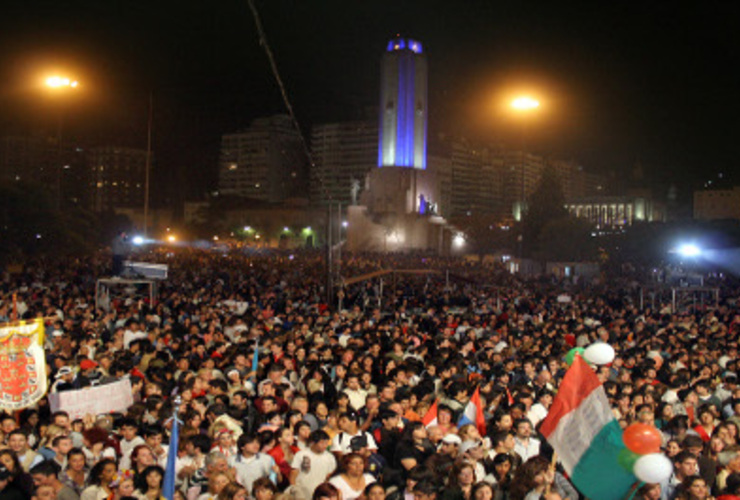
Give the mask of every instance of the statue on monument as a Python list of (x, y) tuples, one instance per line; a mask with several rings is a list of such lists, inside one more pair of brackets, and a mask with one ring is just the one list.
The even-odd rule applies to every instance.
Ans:
[(357, 205), (357, 200), (358, 194), (361, 189), (361, 184), (360, 180), (353, 178), (351, 180), (350, 194), (351, 192), (351, 201), (352, 205)]

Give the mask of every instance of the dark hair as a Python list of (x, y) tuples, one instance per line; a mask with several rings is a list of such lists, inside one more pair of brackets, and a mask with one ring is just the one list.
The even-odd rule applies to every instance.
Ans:
[(311, 444), (317, 443), (324, 440), (329, 440), (330, 438), (329, 436), (325, 431), (321, 430), (316, 430), (311, 433), (307, 441)]
[(60, 473), (61, 468), (57, 463), (52, 460), (46, 460), (41, 462), (34, 466), (29, 470), (30, 474), (40, 474), (46, 476), (56, 476)]
[(693, 475), (685, 478), (677, 488), (679, 493), (678, 498), (682, 498), (680, 493), (686, 493), (692, 487), (694, 483), (698, 480), (704, 481), (706, 486), (707, 482), (703, 477), (699, 475)]
[(364, 492), (363, 492), (365, 497), (368, 497), (373, 489), (378, 488), (382, 489), (385, 495), (385, 489), (381, 483), (377, 482), (373, 482), (371, 483), (365, 487)]
[(355, 452), (351, 452), (344, 455), (341, 459), (341, 466), (340, 468), (341, 472), (346, 472), (348, 468), (349, 463), (353, 460), (358, 458), (363, 461), (363, 467), (365, 467), (365, 459), (359, 453)]
[(12, 478), (19, 476), (20, 474), (24, 472), (17, 456), (12, 450), (8, 449), (0, 450), (0, 456), (6, 455), (10, 456), (13, 462), (13, 469), (10, 473)]
[(69, 462), (69, 460), (72, 456), (77, 455), (82, 455), (84, 459), (85, 457), (84, 451), (81, 448), (75, 447), (71, 449), (70, 450), (67, 455), (67, 462)]
[(100, 484), (100, 477), (106, 465), (113, 464), (116, 468), (116, 460), (109, 458), (103, 458), (94, 465), (91, 470), (89, 476), (88, 480), (90, 485), (99, 486)]
[(527, 424), (532, 428), (532, 424), (530, 420), (526, 418), (521, 418), (516, 420), (513, 424), (513, 428), (516, 429), (522, 424), (526, 423)]
[(201, 453), (206, 454), (210, 452), (211, 446), (211, 442), (210, 438), (204, 435), (200, 434), (196, 434), (190, 438), (190, 440), (193, 446), (201, 451)]
[(239, 451), (247, 444), (251, 443), (255, 441), (259, 441), (259, 436), (256, 434), (248, 433), (244, 433), (239, 436), (237, 443), (237, 447)]
[(414, 486), (413, 491), (415, 493), (420, 493), (426, 495), (436, 495), (438, 491), (433, 481), (428, 480), (424, 480), (419, 482)]
[(535, 487), (535, 477), (539, 474), (547, 470), (550, 466), (550, 461), (540, 455), (531, 458), (517, 468), (510, 487), (510, 498), (513, 500), (521, 500), (525, 498), (529, 491)]
[(491, 444), (494, 449), (499, 443), (505, 442), (508, 436), (513, 435), (512, 431), (495, 431), (491, 436)]
[(407, 478), (418, 483), (426, 481), (430, 482), (434, 480), (434, 475), (430, 469), (422, 465), (416, 465), (407, 472)]
[(232, 500), (240, 490), (246, 491), (246, 488), (236, 483), (231, 482), (226, 485), (216, 497), (217, 500)]
[(149, 489), (147, 478), (152, 472), (156, 472), (160, 474), (160, 488), (162, 487), (162, 483), (165, 473), (164, 469), (158, 465), (150, 465), (145, 468), (137, 477), (135, 482), (136, 484), (136, 488), (143, 493), (146, 493)]
[(682, 463), (688, 459), (692, 459), (696, 460), (697, 457), (692, 453), (687, 450), (683, 450), (674, 456), (673, 459), (674, 463)]
[(71, 441), (71, 437), (65, 434), (61, 434), (61, 435), (56, 436), (52, 439), (51, 444), (52, 448), (58, 446), (59, 442), (64, 439), (70, 439)]
[(274, 493), (277, 493), (277, 488), (273, 482), (267, 477), (263, 477), (254, 481), (252, 485), (252, 489), (251, 493), (253, 497), (256, 497), (257, 490), (262, 489), (268, 489)]
[(483, 481), (479, 481), (474, 484), (471, 490), (470, 498), (475, 500), (477, 492), (485, 488), (490, 488), (493, 494), (492, 497), (495, 497), (496, 490), (494, 486), (487, 482)]
[(411, 422), (404, 427), (404, 428), (401, 440), (409, 442), (413, 442), (413, 435), (414, 431), (420, 428), (424, 427), (424, 423), (416, 421), (418, 422)]
[(341, 498), (339, 490), (332, 484), (327, 482), (325, 482), (318, 485), (314, 491), (313, 495), (312, 500), (319, 500), (326, 497), (331, 498), (333, 497), (338, 499)]

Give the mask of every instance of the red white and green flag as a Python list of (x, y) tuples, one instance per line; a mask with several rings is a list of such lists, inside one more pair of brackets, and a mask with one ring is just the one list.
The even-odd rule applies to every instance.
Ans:
[(603, 500), (622, 500), (636, 479), (634, 475), (618, 464), (618, 455), (625, 447), (622, 438), (622, 430), (613, 415), (605, 392), (595, 373), (578, 354), (566, 374), (548, 415), (542, 423), (540, 431), (552, 446), (570, 479), (579, 491), (588, 498)]

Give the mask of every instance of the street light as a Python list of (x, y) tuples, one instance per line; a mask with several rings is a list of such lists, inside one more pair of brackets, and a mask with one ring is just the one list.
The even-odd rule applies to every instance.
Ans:
[[(62, 137), (63, 113), (60, 108), (57, 127), (57, 160), (56, 173), (57, 209), (61, 209), (62, 201), (62, 172), (63, 168), (62, 153)], [(65, 89), (75, 89), (79, 86), (79, 82), (64, 76), (53, 75), (46, 78), (45, 85), (50, 89), (54, 91)]]
[(79, 82), (75, 80), (71, 80), (70, 78), (54, 75), (56, 76), (49, 76), (45, 81), (46, 86), (52, 88), (61, 88), (65, 87), (74, 88), (78, 88)]
[[(521, 176), (520, 197), (518, 210), (519, 216), (518, 220), (522, 223), (524, 216), (526, 202), (525, 181), (526, 170), (525, 163), (526, 135), (526, 128), (524, 122), (522, 125), (521, 163), (520, 167), (521, 171)], [(510, 104), (511, 108), (518, 114), (523, 115), (529, 114), (535, 110), (540, 106), (540, 101), (528, 95), (523, 95), (513, 99)], [(523, 257), (523, 238), (521, 233), (518, 239), (518, 255), (520, 259)], [(514, 217), (517, 215), (513, 213)]]
[(528, 96), (521, 96), (514, 99), (511, 103), (511, 107), (517, 110), (522, 111), (527, 111), (535, 109), (539, 107), (540, 103), (538, 100)]

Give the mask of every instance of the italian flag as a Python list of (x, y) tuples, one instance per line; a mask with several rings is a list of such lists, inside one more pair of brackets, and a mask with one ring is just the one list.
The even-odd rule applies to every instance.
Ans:
[(622, 430), (613, 415), (603, 387), (594, 372), (578, 354), (566, 374), (548, 415), (542, 423), (540, 431), (552, 446), (574, 485), (587, 498), (602, 500), (622, 500), (636, 479), (635, 476), (621, 467), (618, 462), (618, 455), (625, 447), (622, 440)]

